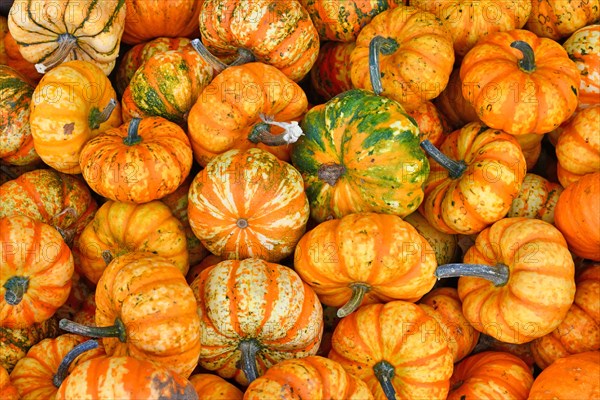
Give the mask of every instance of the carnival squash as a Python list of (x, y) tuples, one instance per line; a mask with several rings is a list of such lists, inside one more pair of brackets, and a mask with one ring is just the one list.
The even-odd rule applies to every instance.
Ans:
[(559, 183), (551, 182), (542, 176), (531, 173), (527, 173), (517, 197), (514, 199), (508, 212), (506, 217), (523, 217), (540, 219), (553, 224), (554, 222), (554, 211), (560, 195), (564, 189)]

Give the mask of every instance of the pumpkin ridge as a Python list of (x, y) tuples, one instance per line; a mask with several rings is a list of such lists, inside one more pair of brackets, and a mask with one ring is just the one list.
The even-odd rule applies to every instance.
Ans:
[(19, 186), (24, 189), (27, 193), (28, 197), (34, 202), (37, 207), (37, 210), (41, 216), (43, 220), (49, 221), (50, 217), (46, 210), (40, 194), (39, 192), (31, 181), (27, 179), (21, 179), (19, 182)]

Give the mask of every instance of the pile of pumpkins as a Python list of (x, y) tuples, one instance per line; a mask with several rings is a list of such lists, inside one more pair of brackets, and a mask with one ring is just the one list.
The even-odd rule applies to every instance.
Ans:
[(597, 399), (600, 395), (600, 14), (599, 0), (378, 0), (78, 0), (15, 0), (0, 19), (0, 284), (0, 391), (4, 399)]

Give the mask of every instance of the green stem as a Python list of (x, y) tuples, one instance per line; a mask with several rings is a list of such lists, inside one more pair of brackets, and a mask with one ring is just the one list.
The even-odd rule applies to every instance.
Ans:
[(94, 130), (99, 128), (101, 124), (107, 121), (116, 107), (118, 103), (115, 99), (110, 99), (109, 103), (105, 107), (101, 112), (95, 107), (91, 109), (89, 117), (89, 123), (90, 129)]
[(503, 286), (508, 282), (510, 269), (505, 264), (499, 263), (497, 265), (493, 266), (482, 264), (449, 263), (451, 264), (444, 264), (437, 267), (435, 274), (438, 279), (445, 278), (465, 276), (476, 277), (482, 278), (492, 282), (496, 286)]
[(331, 186), (335, 186), (340, 177), (346, 172), (346, 168), (342, 165), (335, 163), (327, 163), (329, 164), (324, 164), (320, 166), (317, 172), (318, 178)]
[(465, 171), (467, 167), (466, 163), (463, 161), (456, 161), (449, 158), (438, 149), (427, 139), (426, 139), (420, 143), (421, 148), (433, 159), (440, 165), (446, 169), (449, 173), (449, 177), (452, 179), (460, 178)]
[(48, 70), (61, 63), (68, 55), (77, 45), (77, 38), (73, 35), (69, 33), (63, 33), (58, 36), (58, 47), (51, 55), (46, 58), (43, 62), (35, 64), (35, 67), (38, 73), (43, 74)]
[(518, 40), (520, 41), (515, 41), (510, 44), (511, 47), (519, 50), (523, 54), (523, 58), (519, 60), (518, 64), (521, 70), (529, 73), (533, 72), (536, 68), (534, 52), (531, 46), (526, 42)]
[(365, 294), (372, 288), (368, 285), (363, 283), (354, 283), (350, 285), (352, 293), (350, 298), (347, 303), (337, 310), (337, 315), (339, 318), (343, 318), (353, 312), (359, 307), (363, 300)]
[(238, 48), (237, 52), (238, 54), (237, 58), (232, 63), (228, 65), (224, 63), (219, 59), (211, 53), (208, 50), (201, 41), (200, 39), (195, 39), (190, 42), (191, 46), (195, 49), (204, 60), (209, 63), (213, 69), (215, 74), (218, 74), (230, 66), (234, 66), (241, 65), (255, 61), (253, 53), (246, 49), (242, 48)]
[(53, 377), (52, 382), (55, 387), (58, 389), (66, 378), (68, 374), (69, 369), (73, 361), (82, 354), (87, 351), (98, 348), (99, 344), (98, 341), (92, 339), (79, 344), (72, 348), (65, 356), (62, 360), (58, 368), (56, 373)]
[(123, 143), (130, 146), (140, 143), (142, 140), (138, 133), (141, 120), (141, 118), (134, 117), (129, 123), (127, 131), (127, 136), (123, 139)]
[(260, 345), (256, 339), (245, 339), (240, 342), (238, 347), (241, 352), (241, 368), (247, 378), (248, 384), (258, 378), (258, 370), (256, 362), (256, 354), (260, 349)]
[(9, 305), (14, 306), (18, 305), (22, 300), (24, 296), (28, 289), (29, 282), (29, 278), (24, 276), (13, 276), (4, 283), (3, 287), (6, 289), (4, 297), (5, 300)]
[(115, 318), (114, 325), (101, 327), (83, 325), (67, 319), (61, 319), (59, 322), (59, 327), (67, 332), (90, 337), (101, 338), (114, 337), (118, 338), (120, 342), (125, 343), (127, 339), (126, 328), (120, 318)]
[(369, 69), (370, 79), (373, 91), (376, 95), (380, 95), (383, 91), (381, 77), (379, 56), (380, 54), (389, 55), (397, 51), (399, 45), (397, 41), (391, 38), (387, 38), (380, 36), (375, 36), (371, 41), (369, 45)]
[(388, 361), (382, 360), (374, 365), (373, 368), (375, 375), (379, 382), (387, 399), (390, 400), (396, 400), (396, 392), (393, 386), (392, 381), (395, 375), (395, 369)]

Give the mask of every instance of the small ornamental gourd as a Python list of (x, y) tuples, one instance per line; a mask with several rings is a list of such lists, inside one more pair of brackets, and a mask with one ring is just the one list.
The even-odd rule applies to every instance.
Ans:
[(579, 90), (579, 104), (578, 109), (582, 109), (593, 105), (600, 104), (600, 24), (586, 26), (577, 30), (568, 39), (564, 41), (563, 45), (569, 56), (575, 63), (580, 71), (581, 79)]
[(366, 382), (376, 400), (413, 399), (432, 399), (445, 400), (449, 389), (449, 381), (453, 368), (453, 357), (444, 336), (432, 333), (440, 330), (438, 323), (416, 304), (403, 301), (392, 301), (385, 304), (374, 304), (362, 306), (355, 312), (340, 320), (333, 333), (331, 351), (327, 357), (341, 364), (346, 371)]
[(321, 43), (318, 57), (310, 72), (310, 80), (311, 86), (314, 90), (324, 101), (328, 101), (333, 97), (345, 91), (352, 89), (352, 82), (350, 76), (350, 56), (355, 47), (355, 42), (336, 42), (330, 41)]
[(276, 68), (261, 62), (254, 62), (228, 67), (219, 74), (204, 88), (191, 108), (187, 119), (189, 135), (195, 159), (203, 167), (216, 156), (232, 149), (246, 150), (255, 147), (271, 152), (284, 161), (289, 161), (289, 144), (295, 142), (302, 133), (298, 126), (298, 122), (307, 110), (308, 104), (306, 95), (301, 87)]
[(382, 12), (373, 18), (360, 32), (356, 40), (356, 46), (351, 55), (350, 69), (351, 79), (354, 87), (373, 91), (377, 94), (391, 98), (402, 104), (405, 109), (412, 110), (422, 103), (437, 97), (447, 84), (455, 59), (451, 35), (440, 19), (434, 14), (411, 6), (400, 5)]
[(400, 300), (415, 301), (431, 290), (435, 282), (434, 271), (437, 265), (433, 250), (427, 241), (412, 226), (396, 215), (368, 213), (355, 213), (336, 219), (323, 222), (304, 235), (296, 247), (294, 258), (294, 269), (315, 291), (323, 304), (339, 308), (337, 313), (338, 317), (343, 317), (353, 312), (362, 304)]
[(144, 119), (135, 118), (117, 128), (109, 129), (87, 142), (81, 150), (79, 161), (83, 177), (93, 191), (111, 200), (139, 204), (159, 199), (176, 190), (183, 182), (190, 172), (193, 160), (192, 151), (189, 140), (184, 130), (174, 123), (160, 117), (149, 117)]
[(129, 356), (155, 363), (175, 372), (185, 378), (189, 377), (197, 364), (200, 351), (200, 322), (194, 296), (181, 271), (173, 264), (164, 258), (151, 253), (133, 252), (116, 258), (108, 265), (97, 285), (95, 297), (96, 301), (95, 326), (89, 327), (64, 319), (60, 320), (60, 327), (65, 331), (85, 336), (102, 338), (102, 344), (108, 356)]
[(96, 65), (78, 60), (64, 63), (46, 73), (35, 89), (32, 97), (30, 117), (30, 127), (36, 152), (47, 165), (61, 172), (72, 174), (80, 174), (79, 157), (81, 149), (87, 141), (108, 129), (121, 125), (121, 109), (115, 92), (109, 80)]
[(7, 328), (0, 326), (0, 365), (10, 373), (18, 361), (24, 357), (32, 346), (44, 339), (49, 338), (53, 338), (59, 335), (59, 330), (58, 321), (54, 316), (42, 322), (34, 324), (26, 328)]
[(253, 258), (242, 260), (226, 260), (206, 269), (192, 282), (191, 287), (197, 300), (198, 314), (201, 318), (202, 344), (198, 365), (209, 371), (214, 371), (223, 378), (231, 378), (243, 385), (248, 385), (273, 365), (286, 359), (301, 358), (316, 354), (319, 348), (323, 331), (323, 320), (322, 307), (315, 292), (290, 268)]
[(301, 176), (291, 165), (278, 159), (267, 151), (251, 147), (248, 151), (231, 150), (214, 158), (192, 181), (189, 192), (188, 215), (191, 229), (210, 252), (225, 259), (261, 258), (266, 261), (277, 262), (292, 254), (297, 243), (305, 231), (309, 215), (309, 207)]
[(13, 385), (11, 381), (8, 373), (4, 367), (0, 366), (0, 392), (2, 395), (3, 400), (20, 400), (20, 397), (17, 388)]
[(189, 377), (189, 381), (193, 386), (198, 396), (198, 400), (242, 400), (244, 395), (243, 392), (231, 383), (215, 374), (203, 373), (195, 374)]
[(600, 19), (600, 2), (596, 0), (583, 1), (577, 0), (532, 0), (532, 12), (524, 28), (540, 36), (549, 38), (558, 42), (562, 39), (568, 37), (579, 29), (587, 25), (595, 23)]
[(480, 121), (477, 113), (470, 103), (464, 97), (462, 91), (462, 82), (460, 78), (460, 67), (455, 67), (451, 74), (447, 85), (437, 98), (432, 101), (443, 116), (452, 130), (460, 129), (468, 123)]
[(439, 265), (435, 275), (441, 278), (459, 276), (458, 293), (462, 302), (464, 316), (474, 328), (503, 342), (519, 344), (528, 342), (552, 332), (565, 317), (574, 300), (575, 292), (574, 263), (563, 236), (554, 226), (542, 220), (519, 217), (502, 219), (479, 233), (474, 244), (466, 252), (462, 263)]
[(16, 0), (12, 5), (8, 21), (10, 32), (19, 45), (21, 53), (26, 60), (36, 64), (36, 68), (41, 74), (63, 62), (74, 60), (84, 60), (94, 64), (107, 76), (111, 73), (119, 53), (120, 43), (123, 32), (126, 13), (125, 0), (83, 0), (75, 2), (68, 0), (55, 0), (51, 2), (43, 0)]
[(552, 182), (541, 176), (531, 173), (527, 173), (524, 179), (520, 190), (517, 196), (513, 201), (506, 217), (520, 217), (535, 218), (543, 220), (549, 223), (554, 223), (554, 211), (560, 195), (564, 189), (559, 183)]
[(507, 32), (496, 32), (483, 37), (465, 56), (460, 66), (460, 77), (462, 81), (462, 92), (465, 99), (472, 105), (481, 121), (491, 128), (501, 130), (514, 135), (531, 134), (544, 134), (553, 130), (570, 117), (577, 108), (580, 82), (580, 73), (575, 63), (569, 59), (567, 52), (558, 42), (545, 38), (540, 38), (530, 31), (517, 29)]
[(435, 228), (417, 211), (416, 211), (403, 218), (404, 221), (409, 223), (416, 229), (418, 233), (424, 237), (431, 246), (434, 252), (436, 260), (438, 265), (453, 262), (460, 252), (460, 249), (458, 243), (458, 235), (450, 234), (442, 232)]
[(360, 89), (354, 89), (337, 95), (325, 104), (317, 105), (308, 111), (300, 124), (304, 134), (293, 146), (291, 157), (293, 165), (301, 172), (310, 206), (312, 219), (319, 222), (357, 212), (371, 212), (393, 214), (403, 217), (416, 210), (423, 200), (423, 185), (429, 173), (429, 162), (419, 146), (419, 131), (416, 122), (409, 116), (398, 102)]
[(23, 215), (15, 215), (0, 218), (0, 326), (7, 328), (26, 328), (49, 319), (67, 299), (71, 288), (74, 265), (73, 257), (70, 250), (57, 230), (46, 224)]
[(165, 204), (157, 200), (139, 205), (136, 204), (108, 201), (99, 208), (94, 217), (86, 226), (74, 246), (79, 262), (78, 267), (81, 272), (90, 282), (97, 284), (107, 265), (112, 259), (133, 251), (150, 252), (168, 259), (185, 275), (189, 268), (189, 256), (187, 250), (187, 242), (185, 232), (182, 224)]

